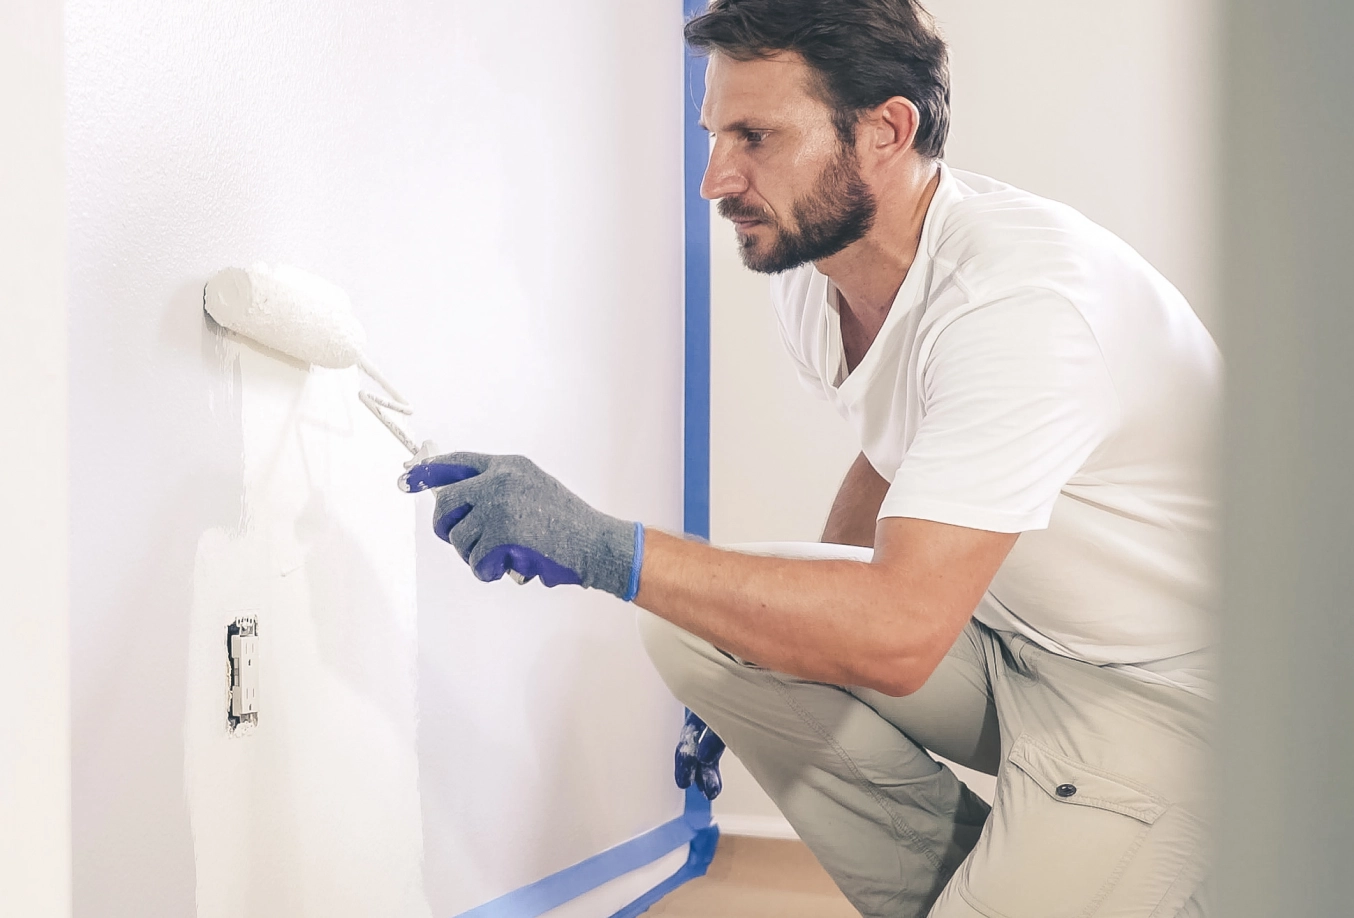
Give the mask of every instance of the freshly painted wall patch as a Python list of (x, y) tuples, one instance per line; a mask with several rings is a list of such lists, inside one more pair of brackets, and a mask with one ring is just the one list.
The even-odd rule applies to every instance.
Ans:
[[(393, 485), (406, 455), (357, 399), (357, 370), (304, 369), (232, 341), (227, 350), (239, 369), (245, 476), (242, 524), (236, 530), (211, 529), (199, 538), (195, 567), (185, 730), (185, 771), (196, 866), (197, 918), (386, 918), (429, 918), (422, 873), (423, 839), (416, 743), (416, 595), (414, 504)], [(223, 648), (233, 661), (229, 717), (222, 717)]]

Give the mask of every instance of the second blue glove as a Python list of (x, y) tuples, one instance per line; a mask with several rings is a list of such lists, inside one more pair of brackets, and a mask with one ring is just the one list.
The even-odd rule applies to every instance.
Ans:
[(723, 740), (696, 714), (688, 710), (675, 752), (675, 778), (678, 787), (685, 789), (694, 783), (707, 799), (714, 800), (722, 790), (722, 780), (719, 768), (719, 760), (725, 748)]

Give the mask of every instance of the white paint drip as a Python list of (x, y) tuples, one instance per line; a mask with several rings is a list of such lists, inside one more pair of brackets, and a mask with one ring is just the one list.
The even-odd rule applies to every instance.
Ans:
[[(195, 570), (185, 742), (186, 786), (195, 847), (198, 918), (429, 918), (422, 874), (422, 827), (416, 751), (416, 620), (413, 504), (393, 484), (404, 456), (359, 404), (357, 370), (302, 370), (245, 347), (230, 346), (240, 374), (245, 458), (244, 523), (240, 531), (208, 530), (199, 540)], [(257, 616), (259, 633), (259, 723), (248, 735), (230, 735), (225, 718), (225, 626), (243, 614)]]

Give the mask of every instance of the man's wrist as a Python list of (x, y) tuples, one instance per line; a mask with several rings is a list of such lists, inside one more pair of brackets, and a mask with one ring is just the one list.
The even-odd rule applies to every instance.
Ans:
[(579, 561), (585, 587), (603, 590), (626, 602), (633, 601), (638, 592), (645, 540), (644, 529), (640, 523), (598, 513), (595, 539)]

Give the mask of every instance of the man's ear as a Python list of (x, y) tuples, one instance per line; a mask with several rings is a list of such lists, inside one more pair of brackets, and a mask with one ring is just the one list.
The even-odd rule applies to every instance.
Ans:
[(863, 118), (858, 135), (867, 141), (858, 152), (877, 161), (891, 160), (912, 150), (920, 121), (920, 113), (916, 106), (905, 97), (894, 96), (875, 108)]

